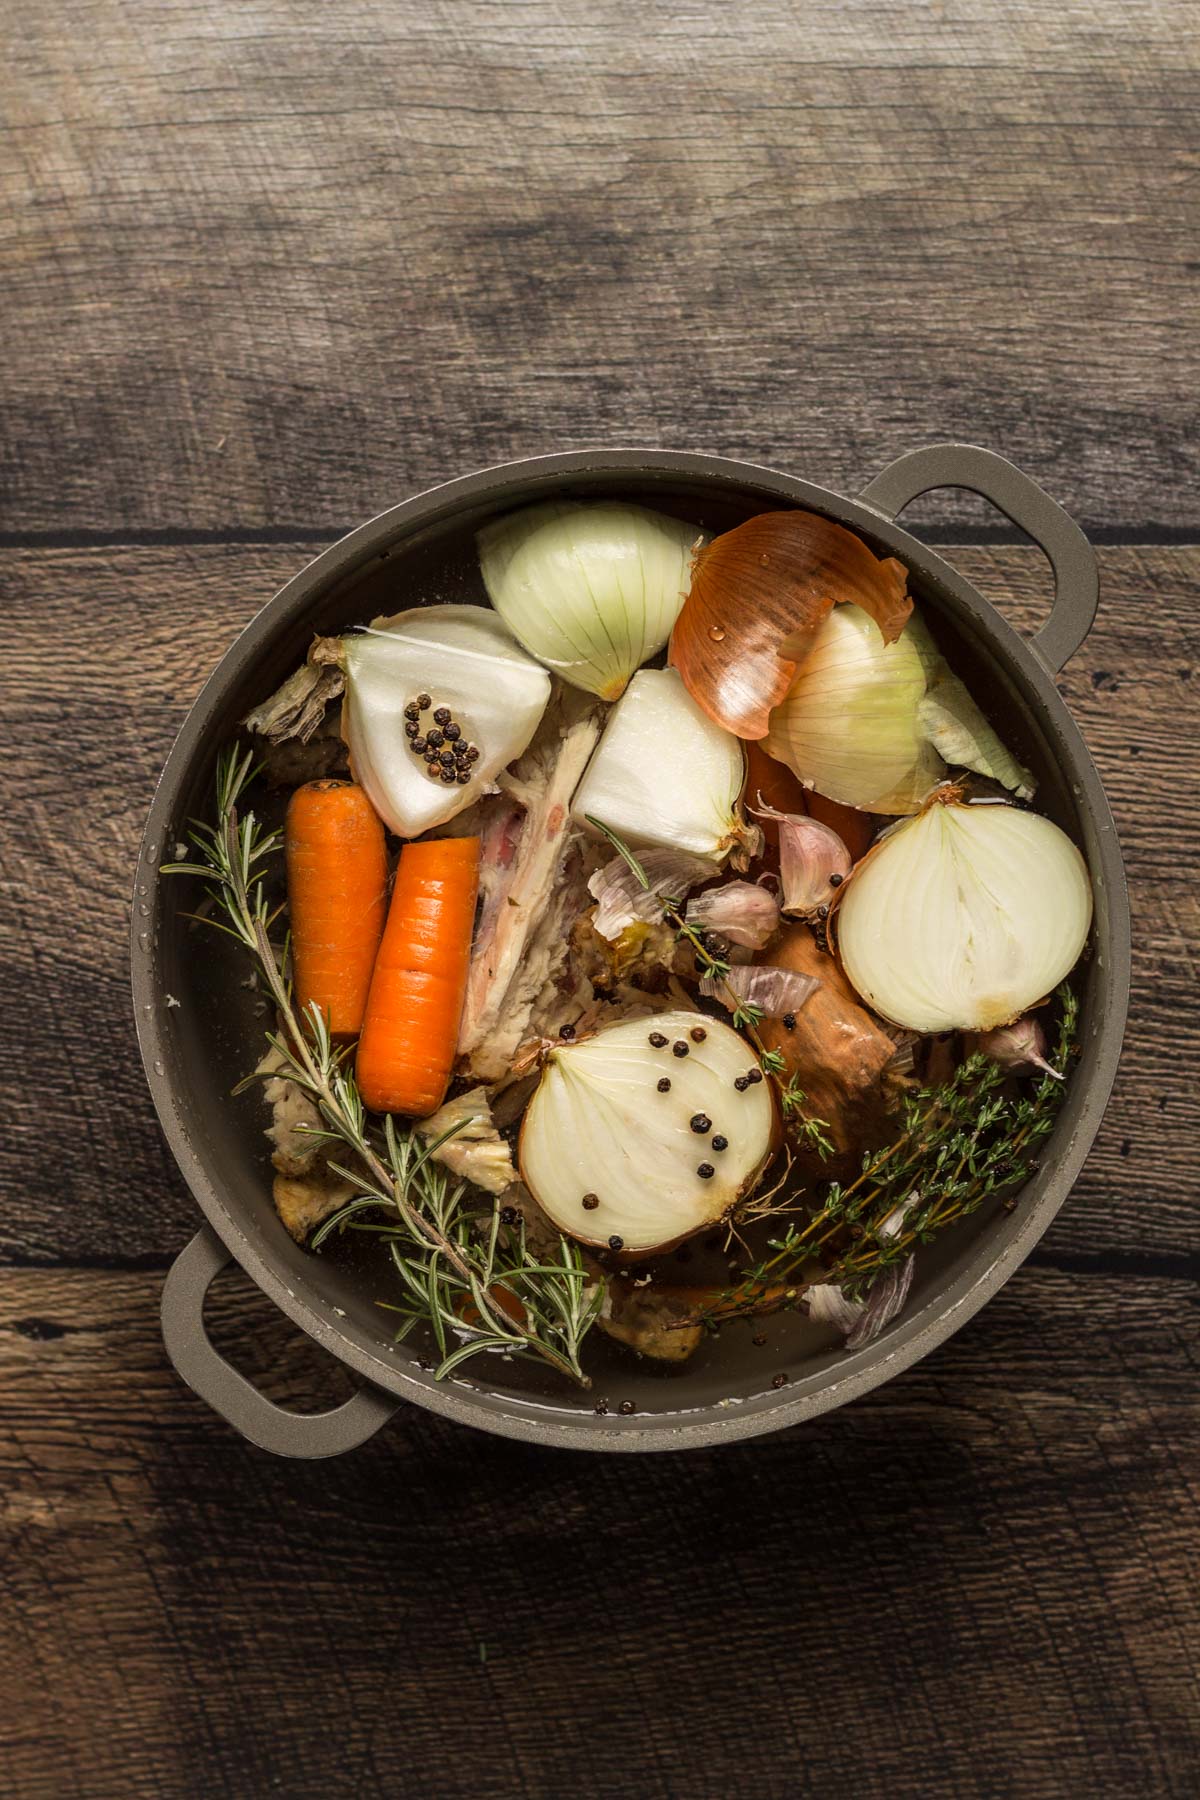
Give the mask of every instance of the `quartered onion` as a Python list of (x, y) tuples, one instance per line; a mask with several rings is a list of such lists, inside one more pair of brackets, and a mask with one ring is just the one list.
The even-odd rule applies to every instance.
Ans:
[(715, 865), (731, 854), (742, 865), (762, 844), (762, 833), (742, 817), (738, 803), (744, 776), (743, 752), (737, 740), (718, 726), (692, 701), (675, 669), (640, 670), (610, 715), (603, 736), (576, 793), (572, 811), (578, 820), (596, 819), (634, 849), (653, 846), (709, 858)]
[(1071, 840), (1048, 819), (1005, 803), (961, 805), (951, 791), (930, 803), (920, 815), (893, 828), (857, 867), (836, 913), (838, 948), (847, 977), (869, 1005), (884, 1018), (922, 1034), (957, 1029), (988, 1031), (1011, 1022), (1051, 992), (1075, 964), (1085, 944), (1092, 916), (1092, 894), (1085, 861)]
[[(722, 1219), (754, 1187), (773, 1149), (777, 1117), (769, 1083), (759, 1073), (753, 1051), (730, 1027), (686, 1010), (615, 1025), (580, 1043), (556, 1046), (548, 1055), (537, 1090), (526, 1111), (518, 1150), (522, 1179), (555, 1225), (580, 1241), (632, 1255), (662, 1250)], [(734, 1084), (752, 1069), (758, 1077), (740, 1090)]]
[(896, 638), (911, 612), (904, 567), (893, 558), (878, 560), (858, 537), (828, 519), (802, 511), (764, 513), (715, 538), (697, 553), (688, 596), (672, 633), (670, 657), (693, 697), (717, 722), (741, 738), (760, 739), (767, 733), (771, 709), (782, 700), (831, 608), (840, 603), (854, 603), (876, 622), (885, 643)]
[(489, 523), (478, 535), (481, 570), (493, 606), (527, 650), (566, 681), (609, 701), (620, 696), (633, 672), (664, 648), (688, 587), (692, 550), (700, 535), (696, 527), (638, 506), (606, 502), (582, 504), (552, 502), (532, 506)]
[[(500, 619), (482, 607), (445, 605), (409, 610), (341, 640), (341, 662), (346, 677), (343, 728), (356, 777), (386, 824), (398, 835), (409, 839), (451, 818), (478, 799), (485, 786), (527, 746), (548, 703), (551, 683), (547, 672), (520, 648)], [(465, 782), (444, 783), (433, 776), (405, 733), (405, 708), (423, 694), (432, 702), (417, 721), (422, 734), (434, 726), (433, 711), (446, 706), (459, 726), (461, 737), (478, 750)]]

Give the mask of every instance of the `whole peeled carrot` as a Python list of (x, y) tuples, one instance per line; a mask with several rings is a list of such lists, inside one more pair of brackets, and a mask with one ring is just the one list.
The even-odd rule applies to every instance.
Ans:
[(319, 779), (296, 789), (289, 804), (284, 828), (294, 986), (297, 1008), (318, 1004), (333, 1036), (355, 1036), (361, 1028), (375, 959), (386, 915), (387, 864), (383, 825), (363, 790), (348, 782)]
[(479, 838), (471, 837), (409, 843), (401, 851), (387, 922), (376, 961), (357, 1053), (356, 1076), (364, 1102), (371, 1110), (420, 1117), (436, 1112), (444, 1097), (454, 1060), (467, 979), (479, 873)]

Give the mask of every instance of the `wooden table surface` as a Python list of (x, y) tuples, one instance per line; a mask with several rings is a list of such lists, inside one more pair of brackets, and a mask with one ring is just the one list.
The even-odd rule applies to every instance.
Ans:
[[(0, 1787), (14, 1796), (713, 1796), (1191, 1796), (1199, 1787), (1196, 1327), (1200, 567), (1196, 5), (1180, 0), (765, 1), (752, 8), (652, 0), (255, 0), (9, 0), (0, 120), (5, 328), (2, 668), (5, 1081), (0, 1249), (0, 1485), (6, 1562), (0, 1656)], [(1128, 856), (1136, 935), (1132, 1028), (1115, 1098), (1079, 1188), (1026, 1267), (952, 1342), (865, 1400), (807, 1427), (722, 1451), (613, 1461), (496, 1441), (413, 1411), (341, 1462), (289, 1466), (247, 1448), (172, 1376), (157, 1331), (160, 1283), (198, 1215), (160, 1139), (131, 1036), (125, 943), (133, 856), (156, 772), (199, 684), (232, 635), (306, 557), (354, 522), (438, 479), (527, 452), (618, 442), (719, 449), (853, 491), (902, 449), (961, 436), (1018, 460), (1084, 522), (1102, 547), (1103, 615), (1062, 683), (1108, 786)], [(942, 495), (912, 516), (1006, 612), (1030, 624), (1045, 607), (1045, 565), (979, 503)], [(280, 1400), (315, 1406), (345, 1379), (237, 1277), (213, 1295), (212, 1332)]]

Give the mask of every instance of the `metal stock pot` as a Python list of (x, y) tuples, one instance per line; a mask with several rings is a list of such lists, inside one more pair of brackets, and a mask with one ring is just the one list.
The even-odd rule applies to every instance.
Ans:
[[(237, 638), (201, 692), (166, 763), (149, 813), (136, 880), (150, 915), (135, 907), (132, 949), (134, 1010), (148, 1081), (165, 1135), (206, 1221), (170, 1271), (162, 1300), (167, 1352), (184, 1380), (250, 1441), (280, 1454), (315, 1458), (351, 1449), (380, 1428), (404, 1400), (507, 1437), (589, 1450), (648, 1451), (695, 1447), (776, 1430), (842, 1405), (916, 1362), (966, 1322), (1021, 1264), (1065, 1200), (1095, 1137), (1115, 1075), (1126, 1014), (1130, 958), (1127, 890), (1113, 821), (1094, 764), (1052, 681), (1089, 632), (1098, 600), (1096, 558), (1080, 529), (1027, 476), (993, 452), (949, 443), (900, 457), (853, 500), (774, 471), (709, 455), (604, 449), (529, 459), (457, 479), (405, 502), (354, 530), (298, 573)], [(229, 1099), (262, 1030), (237, 947), (188, 926), (188, 884), (157, 873), (190, 816), (210, 814), (215, 757), (247, 711), (302, 659), (311, 636), (418, 601), (479, 597), (473, 534), (487, 516), (537, 500), (567, 496), (633, 498), (722, 531), (764, 507), (797, 506), (831, 517), (909, 568), (910, 588), (956, 666), (1039, 783), (1039, 805), (1075, 838), (1089, 862), (1096, 901), (1091, 953), (1083, 972), (1082, 1053), (1039, 1168), (1012, 1209), (982, 1212), (921, 1251), (908, 1310), (877, 1341), (853, 1354), (828, 1345), (799, 1314), (773, 1318), (766, 1353), (740, 1328), (704, 1344), (693, 1361), (665, 1375), (605, 1345), (594, 1392), (570, 1391), (520, 1366), (482, 1357), (440, 1384), (412, 1346), (391, 1344), (381, 1285), (294, 1244), (272, 1209), (264, 1114), (258, 1098)], [(303, 1330), (363, 1380), (346, 1404), (317, 1416), (278, 1409), (216, 1353), (201, 1314), (208, 1284), (231, 1259)], [(1025, 640), (949, 564), (894, 523), (910, 500), (938, 486), (979, 492), (1042, 547), (1054, 568), (1055, 598), (1047, 623)], [(607, 1416), (594, 1410), (598, 1393), (612, 1396)]]

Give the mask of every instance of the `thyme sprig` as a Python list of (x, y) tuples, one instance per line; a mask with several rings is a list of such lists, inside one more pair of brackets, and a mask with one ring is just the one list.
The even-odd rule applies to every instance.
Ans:
[[(829, 1122), (806, 1114), (806, 1096), (793, 1076), (785, 1082), (786, 1062), (781, 1051), (766, 1049), (758, 1029), (765, 1016), (762, 1009), (739, 998), (729, 984), (730, 963), (711, 952), (703, 934), (685, 918), (682, 902), (668, 896), (659, 896), (663, 919), (691, 948), (702, 970), (722, 986), (734, 1030), (742, 1030), (757, 1051), (760, 1067), (773, 1083), (786, 1126), (795, 1144), (814, 1150), (823, 1160), (833, 1154), (834, 1147), (828, 1135)], [(620, 837), (596, 817), (585, 814), (588, 823), (608, 841), (624, 861), (644, 891), (652, 892), (652, 884), (636, 855)]]
[[(830, 1183), (821, 1206), (802, 1228), (791, 1224), (781, 1237), (770, 1240), (767, 1255), (745, 1270), (741, 1278), (688, 1322), (714, 1324), (728, 1318), (778, 1309), (796, 1302), (806, 1285), (806, 1266), (816, 1260), (821, 1264), (820, 1281), (840, 1286), (851, 1299), (861, 1299), (876, 1279), (950, 1224), (969, 1215), (993, 1197), (1005, 1195), (1034, 1171), (1034, 1150), (1053, 1128), (1065, 1084), (1050, 1074), (1043, 1075), (1032, 1092), (1014, 1097), (1006, 1090), (1006, 1075), (992, 1059), (980, 1053), (967, 1058), (944, 1085), (921, 1089), (904, 1101), (902, 1130), (888, 1146), (864, 1155), (860, 1172), (849, 1184)], [(1065, 986), (1059, 991), (1060, 1021), (1055, 1063), (1062, 1070), (1076, 1050), (1078, 998)]]
[(269, 935), (279, 911), (267, 900), (265, 864), (282, 846), (282, 834), (261, 829), (252, 811), (239, 814), (239, 801), (255, 770), (252, 756), (229, 749), (218, 760), (215, 824), (194, 820), (188, 834), (200, 860), (163, 864), (163, 873), (198, 875), (226, 918), (206, 920), (250, 950), (278, 1015), (279, 1029), (265, 1034), (283, 1063), (282, 1073), (311, 1097), (324, 1124), (312, 1134), (341, 1145), (350, 1157), (328, 1165), (358, 1190), (345, 1206), (322, 1224), (310, 1242), (315, 1250), (333, 1231), (368, 1230), (385, 1238), (404, 1291), (398, 1340), (422, 1323), (430, 1326), (441, 1358), (436, 1373), (442, 1379), (471, 1357), (489, 1349), (539, 1359), (579, 1384), (590, 1385), (580, 1365), (581, 1347), (604, 1302), (604, 1285), (587, 1272), (578, 1249), (560, 1237), (557, 1257), (542, 1261), (529, 1250), (520, 1213), (491, 1203), (431, 1159), (464, 1121), (429, 1144), (385, 1118), (381, 1132), (371, 1121), (353, 1077), (344, 1066), (345, 1050), (333, 1044), (318, 1006), (297, 1013), (288, 976), (288, 945), (277, 948)]

